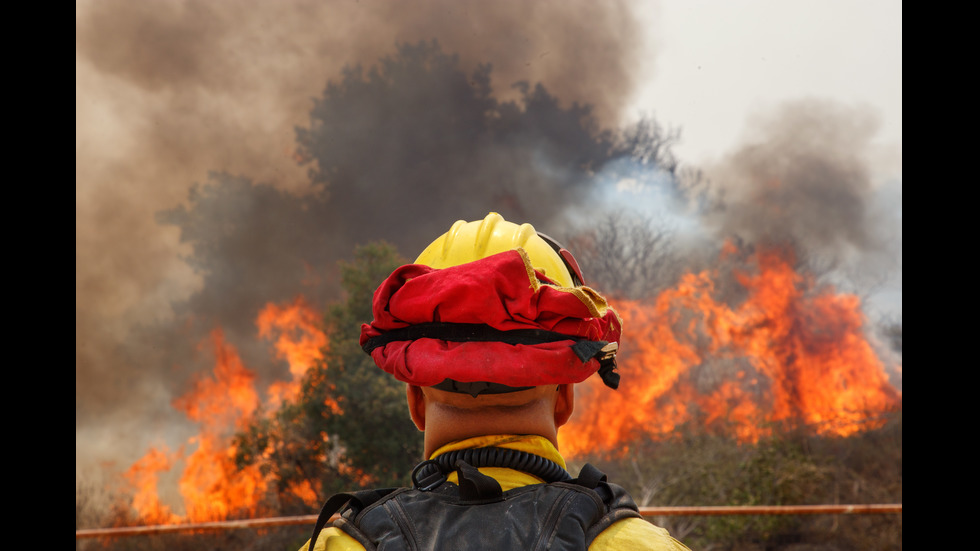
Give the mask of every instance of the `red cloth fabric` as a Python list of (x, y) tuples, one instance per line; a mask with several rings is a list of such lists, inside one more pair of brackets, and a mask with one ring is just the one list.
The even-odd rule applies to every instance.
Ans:
[[(435, 322), (485, 324), (497, 330), (540, 329), (595, 341), (620, 342), (621, 319), (599, 294), (587, 287), (562, 288), (540, 282), (549, 280), (533, 270), (523, 250), (516, 249), (453, 267), (438, 269), (416, 264), (405, 265), (395, 270), (376, 290), (373, 299), (373, 323), (362, 325), (360, 340), (362, 346), (372, 337), (410, 325)], [(437, 339), (423, 338), (411, 341), (394, 341), (371, 350), (371, 355), (378, 366), (401, 381), (420, 386), (432, 386), (448, 378), (462, 382), (486, 381), (512, 386), (524, 386), (581, 382), (599, 369), (596, 358), (583, 363), (571, 349), (572, 340), (530, 345), (495, 342), (449, 342)]]

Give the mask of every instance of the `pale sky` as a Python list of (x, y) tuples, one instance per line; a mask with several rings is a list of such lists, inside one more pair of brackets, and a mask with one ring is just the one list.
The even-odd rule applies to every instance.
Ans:
[(882, 170), (890, 177), (901, 176), (902, 119), (902, 2), (895, 0), (668, 0), (659, 2), (638, 2), (649, 23), (650, 70), (648, 82), (638, 91), (636, 112), (647, 112), (666, 124), (683, 127), (683, 138), (676, 150), (685, 161), (699, 163), (717, 158), (729, 151), (739, 138), (751, 113), (785, 101), (808, 97), (828, 98), (849, 104), (866, 104), (880, 113), (881, 126), (877, 142), (893, 154)]

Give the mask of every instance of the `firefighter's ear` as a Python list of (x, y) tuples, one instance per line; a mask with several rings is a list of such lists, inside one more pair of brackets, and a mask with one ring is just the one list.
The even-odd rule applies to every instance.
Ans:
[(555, 404), (554, 416), (556, 428), (560, 427), (567, 423), (573, 412), (574, 408), (574, 385), (570, 384), (560, 384), (557, 389), (557, 398)]
[(418, 430), (425, 431), (425, 398), (420, 386), (408, 384), (407, 387), (407, 401), (411, 417)]

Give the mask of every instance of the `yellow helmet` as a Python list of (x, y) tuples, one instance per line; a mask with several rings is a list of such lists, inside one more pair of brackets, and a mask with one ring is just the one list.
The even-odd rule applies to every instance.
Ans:
[(534, 268), (563, 287), (575, 287), (584, 284), (578, 265), (570, 253), (553, 239), (536, 231), (531, 224), (525, 223), (520, 225), (506, 221), (499, 213), (491, 212), (483, 220), (468, 222), (460, 219), (454, 223), (450, 230), (435, 240), (418, 256), (415, 263), (437, 268), (456, 266), (520, 247), (525, 250)]

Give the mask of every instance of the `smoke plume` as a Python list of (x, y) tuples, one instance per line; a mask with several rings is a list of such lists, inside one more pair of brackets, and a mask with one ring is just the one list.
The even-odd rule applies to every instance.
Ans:
[(748, 122), (742, 144), (719, 162), (703, 168), (702, 178), (688, 182), (682, 193), (697, 207), (700, 224), (715, 240), (732, 239), (748, 244), (791, 244), (796, 251), (808, 271), (830, 276), (856, 293), (881, 284), (901, 269), (901, 193), (892, 183), (875, 181), (871, 171), (875, 137), (881, 123), (875, 111), (867, 106), (846, 104), (810, 98), (788, 102), (757, 113)]
[[(182, 434), (170, 403), (211, 360), (200, 341), (219, 324), (263, 378), (281, 377), (285, 367), (269, 364), (268, 344), (257, 340), (254, 319), (260, 304), (306, 293), (319, 305), (336, 291), (335, 262), (350, 253), (355, 243), (378, 237), (394, 241), (408, 253), (459, 218), (483, 217), (489, 209), (522, 219), (528, 204), (542, 205), (542, 225), (577, 197), (574, 183), (550, 190), (601, 153), (585, 135), (573, 133), (582, 114), (604, 127), (613, 123), (637, 76), (631, 72), (641, 45), (637, 26), (625, 4), (617, 2), (352, 2), (299, 0), (220, 3), (199, 1), (143, 2), (113, 0), (76, 2), (76, 468), (115, 459), (123, 468), (157, 438)], [(466, 130), (471, 103), (494, 104), (510, 127)], [(546, 125), (517, 113), (531, 103), (534, 116), (567, 120), (571, 135), (535, 136)], [(362, 86), (369, 94), (357, 99), (358, 90), (329, 92), (329, 86)], [(350, 110), (323, 114), (317, 121), (310, 120), (315, 106)], [(438, 72), (413, 83), (412, 62), (418, 70)], [(403, 73), (385, 75), (387, 58)], [(317, 136), (319, 120), (336, 125)], [(305, 127), (309, 141), (301, 145), (296, 131)]]

